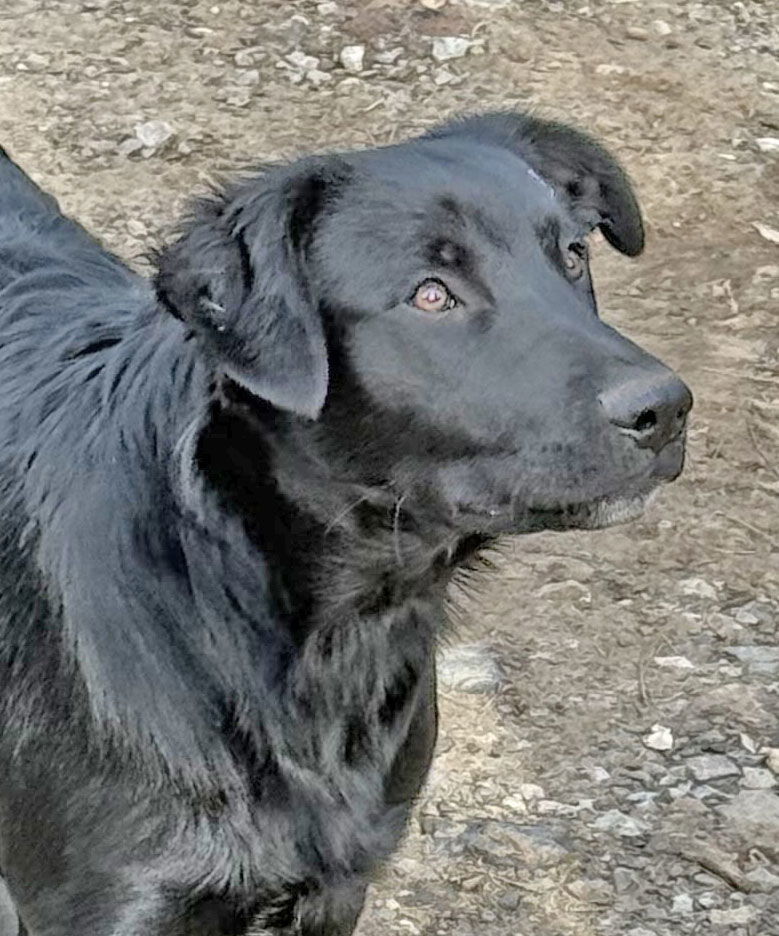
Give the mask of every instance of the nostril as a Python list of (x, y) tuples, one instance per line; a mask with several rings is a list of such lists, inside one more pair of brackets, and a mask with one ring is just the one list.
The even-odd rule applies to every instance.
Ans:
[(655, 411), (651, 409), (646, 409), (639, 414), (632, 428), (637, 432), (642, 433), (654, 429), (657, 424), (657, 415)]

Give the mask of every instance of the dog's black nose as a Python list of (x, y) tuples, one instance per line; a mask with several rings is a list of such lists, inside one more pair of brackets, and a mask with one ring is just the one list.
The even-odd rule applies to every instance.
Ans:
[(656, 453), (679, 435), (684, 426), (693, 402), (692, 394), (686, 384), (672, 374), (660, 377), (647, 374), (630, 379), (607, 390), (599, 396), (599, 400), (609, 420), (627, 434), (633, 436), (639, 446), (652, 448)]

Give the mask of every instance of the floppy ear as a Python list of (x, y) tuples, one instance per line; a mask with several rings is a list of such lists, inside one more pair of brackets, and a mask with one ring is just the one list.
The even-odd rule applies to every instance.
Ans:
[(629, 179), (617, 161), (602, 147), (583, 132), (562, 124), (512, 112), (497, 112), (477, 117), (466, 118), (432, 132), (436, 136), (451, 134), (467, 134), (500, 144), (519, 154), (537, 174), (549, 183), (560, 197), (568, 200), (574, 211), (600, 228), (608, 242), (622, 253), (631, 256), (639, 255), (644, 248), (644, 231), (640, 210)]
[(162, 251), (158, 258), (157, 292), (165, 307), (194, 328), (213, 355), (221, 371), (259, 397), (280, 408), (315, 419), (321, 410), (327, 393), (328, 364), (324, 330), (306, 272), (305, 254), (328, 183), (327, 172), (321, 164), (305, 163), (287, 170), (277, 170), (236, 186), (217, 197), (199, 202), (178, 240)]

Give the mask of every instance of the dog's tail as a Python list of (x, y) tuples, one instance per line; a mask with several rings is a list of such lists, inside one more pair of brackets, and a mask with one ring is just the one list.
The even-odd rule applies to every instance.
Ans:
[(41, 189), (14, 161), (5, 149), (0, 144), (0, 225), (2, 225), (3, 216), (10, 212), (16, 213), (37, 212), (60, 214), (60, 208), (55, 198)]

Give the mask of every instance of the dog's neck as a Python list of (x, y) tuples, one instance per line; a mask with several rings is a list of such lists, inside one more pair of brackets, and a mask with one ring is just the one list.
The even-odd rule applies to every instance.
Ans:
[(402, 496), (385, 485), (365, 485), (328, 459), (320, 426), (289, 420), (265, 408), (236, 395), (215, 402), (198, 448), (198, 465), (228, 507), (243, 517), (247, 532), (270, 562), (277, 599), (300, 640), (315, 627), (348, 613), (373, 614), (418, 597), (442, 605), (447, 584), (457, 567), (468, 560), (483, 543), (480, 537), (466, 537), (445, 523), (426, 517), (423, 521), (405, 507)]

